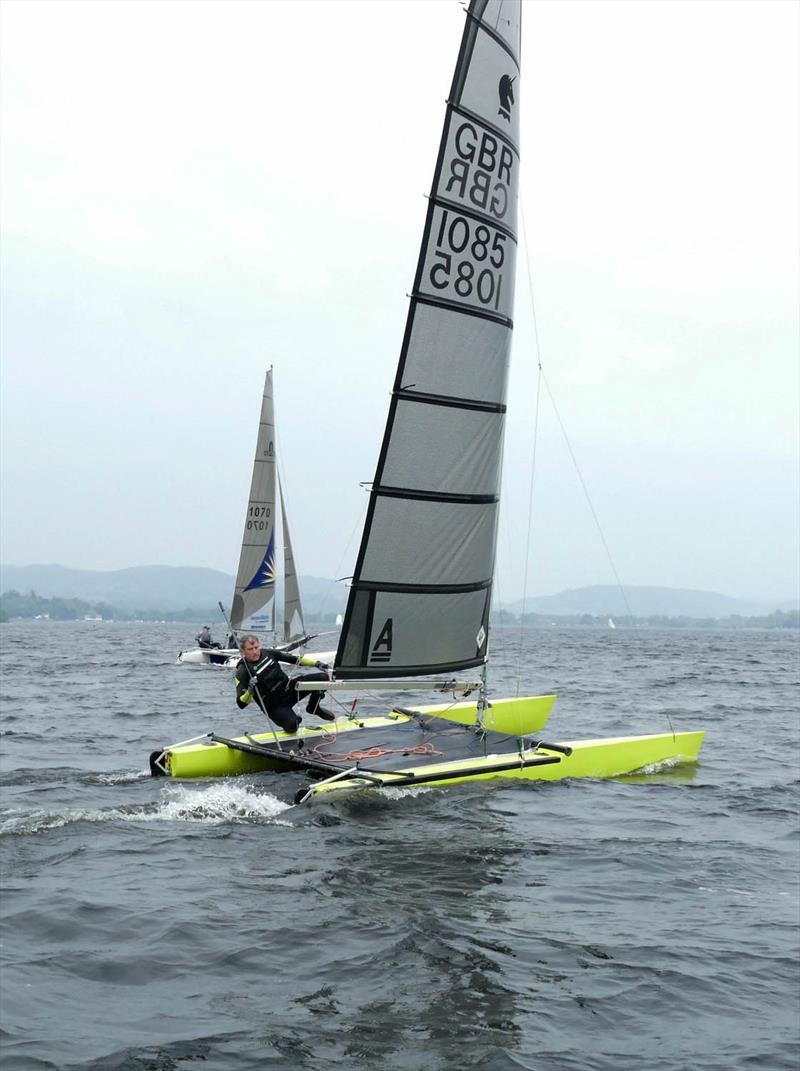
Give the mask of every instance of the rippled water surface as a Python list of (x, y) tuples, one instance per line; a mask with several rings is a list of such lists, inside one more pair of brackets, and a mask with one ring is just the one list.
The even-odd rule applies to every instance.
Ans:
[[(797, 1069), (800, 974), (798, 970), (798, 636), (781, 632), (537, 630), (523, 636), (521, 692), (559, 694), (546, 736), (561, 739), (696, 728), (707, 731), (699, 766), (614, 781), (470, 784), (293, 807), (303, 776), (293, 773), (189, 783), (150, 779), (146, 758), (153, 748), (207, 731), (255, 731), (262, 726), (235, 708), (229, 672), (174, 664), (194, 629), (176, 625), (16, 622), (0, 626), (3, 647), (2, 852), (2, 1037), (5, 1070), (226, 1071), (238, 1068), (535, 1071)], [(498, 695), (516, 690), (519, 635), (495, 632), (491, 682)]]

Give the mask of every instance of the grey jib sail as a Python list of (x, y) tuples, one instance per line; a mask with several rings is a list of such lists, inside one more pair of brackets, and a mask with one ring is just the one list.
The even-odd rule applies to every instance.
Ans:
[(471, 0), (448, 104), (396, 380), (335, 664), (337, 677), (349, 678), (447, 672), (484, 663), (488, 647), (488, 622), (494, 565), (508, 361), (510, 347), (515, 276), (518, 173), (520, 0)]
[(274, 599), (276, 574), (275, 559), (275, 442), (272, 374), (271, 368), (266, 374), (253, 471), (231, 614), (232, 629), (255, 628), (264, 629), (272, 626), (268, 615), (258, 613)]
[(300, 638), (305, 633), (299, 589), (290, 538), (287, 513), (285, 506), (282, 483), (279, 478), (278, 483), (281, 511), (281, 519), (284, 554), (284, 583), (283, 640), (287, 642)]

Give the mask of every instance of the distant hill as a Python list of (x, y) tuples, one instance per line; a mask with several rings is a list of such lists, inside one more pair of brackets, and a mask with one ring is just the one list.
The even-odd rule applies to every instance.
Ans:
[[(795, 610), (797, 604), (783, 601), (779, 604), (738, 599), (714, 592), (664, 587), (632, 586), (624, 588), (627, 605), (618, 586), (609, 585), (594, 585), (565, 591), (549, 596), (532, 597), (525, 600), (524, 609), (526, 613), (562, 615), (586, 614), (609, 616), (652, 616), (657, 615), (673, 617), (722, 618), (737, 614), (744, 616), (767, 614), (777, 609)], [(523, 609), (522, 599), (505, 606), (506, 610), (518, 615)]]
[(109, 571), (96, 571), (73, 569), (58, 565), (33, 565), (21, 567), (2, 565), (0, 569), (0, 591), (16, 590), (22, 593), (34, 590), (38, 595), (48, 597), (78, 598), (90, 602), (102, 601), (125, 610), (149, 608), (176, 610), (192, 607), (214, 606), (218, 600), (230, 601), (234, 578), (216, 570), (190, 567), (145, 566)]
[[(234, 576), (213, 569), (151, 565), (108, 571), (79, 570), (57, 565), (37, 565), (23, 566), (0, 565), (0, 593), (15, 590), (21, 593), (33, 591), (43, 597), (77, 598), (92, 603), (103, 602), (123, 610), (153, 610), (176, 611), (195, 608), (203, 615), (216, 611), (219, 600), (229, 610), (234, 582)], [(635, 616), (722, 618), (737, 614), (744, 616), (765, 615), (777, 610), (797, 610), (797, 601), (761, 602), (738, 599), (714, 592), (664, 587), (630, 586), (624, 589), (630, 609)], [(533, 597), (525, 600), (525, 612), (533, 614), (627, 616), (628, 610), (618, 587), (611, 585), (596, 585), (562, 591), (554, 595)], [(305, 615), (310, 622), (344, 612), (347, 596), (346, 586), (329, 579), (302, 575), (299, 579)], [(516, 616), (523, 610), (522, 599), (502, 607)], [(282, 599), (282, 585), (278, 582), (279, 606)]]
[[(43, 597), (77, 598), (91, 603), (102, 602), (127, 611), (153, 609), (176, 611), (194, 608), (206, 615), (220, 600), (229, 612), (235, 577), (220, 571), (197, 567), (142, 566), (110, 571), (97, 571), (73, 569), (58, 565), (38, 565), (22, 566), (0, 565), (0, 594), (13, 589), (23, 594), (32, 591)], [(333, 581), (315, 577), (299, 577), (305, 615), (311, 620), (321, 613), (334, 614), (343, 612), (346, 601), (346, 589)], [(282, 584), (278, 583), (278, 596), (282, 600)]]

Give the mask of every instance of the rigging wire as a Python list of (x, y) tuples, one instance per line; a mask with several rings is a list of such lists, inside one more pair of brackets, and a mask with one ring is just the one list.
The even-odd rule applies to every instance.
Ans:
[[(533, 528), (533, 507), (540, 407), (541, 383), (543, 379), (543, 369), (537, 355), (537, 378), (534, 424), (528, 509), (525, 558), (524, 563), (522, 608), (521, 606), (517, 670), (516, 693), (519, 697), (521, 670), (522, 646), (524, 631), (524, 618), (526, 607), (529, 567), (532, 546)], [(538, 340), (537, 342), (537, 354), (538, 356)]]
[(613, 557), (574, 450), (542, 365), (533, 287), (533, 279), (530, 264), (529, 248), (523, 203), (521, 194), (519, 204), (532, 319), (537, 366), (537, 380), (528, 518), (528, 536), (526, 544), (523, 594), (518, 648), (517, 693), (519, 695), (522, 649), (523, 625), (527, 592), (527, 583), (533, 523), (533, 497), (540, 405), (541, 385), (544, 385), (596, 527), (629, 618), (633, 616), (626, 592), (618, 573)]
[(548, 381), (540, 365), (541, 377), (546, 389), (555, 413), (588, 505), (596, 526), (629, 618), (633, 616), (624, 587), (620, 578), (603, 530), (581, 470), (550, 388)]
[[(343, 563), (350, 550), (355, 535), (358, 529), (363, 527), (364, 518), (369, 504), (368, 499), (357, 517), (341, 555), (334, 575), (338, 577), (341, 573)], [(284, 493), (284, 500), (288, 497), (285, 480), (283, 479), (282, 452), (279, 446), (277, 427), (277, 422), (274, 431), (275, 442), (276, 464), (279, 479), (282, 485)], [(332, 591), (338, 582), (337, 580), (331, 580), (324, 592), (316, 612), (321, 619)], [(297, 565), (295, 561), (295, 570), (297, 573)]]
[(523, 575), (523, 586), (517, 654), (516, 695), (519, 696), (520, 688), (523, 639), (532, 538), (533, 520), (533, 496), (535, 477), (540, 408), (541, 383), (543, 378), (538, 331), (529, 254), (529, 246), (521, 195), (519, 201), (531, 311), (532, 315), (537, 368), (537, 376), (531, 469), (529, 488), (528, 512)]
[[(369, 499), (368, 497), (357, 517), (340, 558), (334, 575), (340, 576), (343, 564), (353, 542), (356, 532), (360, 529), (363, 531), (365, 517), (369, 504)], [(333, 583), (339, 582), (335, 580)]]

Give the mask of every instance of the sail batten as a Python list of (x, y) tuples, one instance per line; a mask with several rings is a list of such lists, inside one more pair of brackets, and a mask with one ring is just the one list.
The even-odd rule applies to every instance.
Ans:
[(519, 46), (520, 0), (471, 0), (447, 105), (394, 388), (335, 663), (335, 672), (341, 679), (438, 673), (477, 666), (486, 661), (496, 537), (517, 247), (516, 208), (519, 167)]
[(408, 386), (394, 392), (396, 397), (409, 401), (454, 408), (469, 409), (502, 413), (506, 412), (506, 404), (419, 392)]
[(360, 591), (386, 591), (422, 594), (426, 593), (435, 594), (452, 594), (483, 590), (490, 587), (492, 583), (492, 578), (488, 578), (482, 581), (472, 582), (468, 584), (411, 584), (393, 583), (385, 581), (379, 582), (359, 581), (357, 586)]
[(435, 307), (441, 309), (456, 311), (464, 315), (490, 320), (513, 329), (513, 322), (510, 318), (482, 309), (468, 309), (463, 306), (436, 295), (412, 292), (412, 297), (417, 307), (424, 306)]
[(497, 494), (484, 495), (476, 494), (459, 494), (441, 491), (428, 491), (412, 488), (393, 487), (385, 485), (380, 485), (374, 488), (375, 495), (390, 498), (446, 503), (458, 503), (481, 504), (497, 503), (500, 499)]
[(467, 309), (458, 302), (439, 297), (435, 295), (414, 290), (411, 296), (418, 304), (425, 304), (472, 315), (478, 318), (489, 320), (513, 329), (513, 321), (508, 316), (483, 309)]
[(467, 17), (475, 20), (488, 35), (503, 49), (508, 53), (510, 58), (515, 61), (516, 59), (511, 47), (497, 30), (484, 20), (469, 10), (467, 13)]

